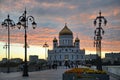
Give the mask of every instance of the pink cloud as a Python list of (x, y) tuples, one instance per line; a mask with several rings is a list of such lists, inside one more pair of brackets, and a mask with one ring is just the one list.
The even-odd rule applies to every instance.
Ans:
[(58, 8), (62, 8), (75, 9), (76, 7), (76, 6), (68, 4), (64, 2), (52, 3), (44, 2), (40, 4), (42, 5), (40, 6), (42, 6), (46, 8), (53, 8), (51, 7)]
[(56, 17), (58, 18), (54, 18), (54, 21), (58, 22), (65, 23), (65, 19), (61, 17)]
[(120, 8), (115, 8), (113, 13), (115, 17), (116, 16), (119, 14), (120, 14)]
[[(31, 9), (37, 6), (39, 8), (45, 9), (45, 10), (49, 8), (56, 8), (60, 9), (60, 10), (64, 8), (69, 9), (77, 12), (69, 15), (71, 16), (65, 17), (61, 17), (65, 14), (61, 14), (56, 17), (56, 16), (53, 15), (55, 14), (51, 14), (46, 17), (47, 16), (42, 16), (41, 23), (50, 22), (52, 23), (50, 24), (59, 23), (63, 24), (67, 21), (74, 25), (75, 26), (71, 28), (78, 29), (79, 27), (79, 26), (75, 24), (80, 24), (80, 28), (86, 27), (86, 25), (89, 25), (87, 28), (85, 29), (90, 28), (89, 26), (94, 26), (91, 24), (93, 23), (92, 21), (99, 15), (99, 11), (91, 11), (91, 13), (86, 11), (86, 13), (83, 12), (85, 11), (78, 12), (76, 11), (78, 7), (78, 5), (73, 5), (73, 4), (62, 1), (57, 3), (43, 2), (40, 3), (34, 0), (20, 0), (16, 1), (12, 0), (8, 0), (10, 1), (5, 3), (4, 4), (0, 3), (1, 11), (3, 11), (3, 13), (6, 13), (14, 11), (18, 11), (22, 10), (23, 11), (25, 7), (25, 5), (27, 5), (27, 8)], [(41, 45), (45, 42), (47, 41), (50, 46), (51, 48), (52, 46), (52, 41), (55, 36), (57, 37), (59, 33), (60, 30), (58, 30), (54, 28), (39, 28), (39, 27), (34, 30), (29, 29), (28, 32), (28, 43), (34, 45)], [(108, 18), (108, 23), (106, 27), (104, 27), (104, 29), (108, 29), (105, 31), (107, 32), (107, 30), (116, 30), (120, 30), (119, 19), (120, 10), (119, 6), (117, 7), (115, 7), (111, 6), (111, 7), (103, 9), (102, 14), (104, 16), (107, 18)], [(81, 48), (85, 48), (85, 49), (90, 51), (94, 51), (96, 49), (93, 46), (93, 39), (86, 35), (81, 32), (80, 34), (78, 31), (79, 35), (78, 37), (81, 39)], [(110, 42), (110, 40), (108, 39), (104, 39), (102, 44), (103, 46), (103, 51), (110, 51), (114, 50), (118, 51), (120, 50), (120, 46), (117, 44), (120, 44), (120, 41), (114, 41)], [(11, 43), (24, 43), (24, 32), (16, 30), (15, 31), (17, 32), (11, 32)], [(1, 32), (0, 37), (0, 41), (6, 41), (7, 39), (7, 32), (5, 29)], [(89, 5), (93, 2), (91, 1), (87, 1), (87, 4)], [(38, 16), (41, 16), (41, 14), (37, 14), (36, 17), (39, 18)], [(111, 36), (112, 35), (107, 35), (106, 33), (107, 36)], [(108, 33), (108, 34), (112, 34), (113, 33)], [(105, 40), (109, 40), (109, 41), (105, 41)], [(28, 5), (29, 5), (31, 6), (28, 7)], [(117, 38), (119, 36), (118, 34)], [(43, 27), (45, 26), (40, 26)], [(22, 14), (21, 12), (20, 14)], [(60, 28), (59, 26), (58, 28)], [(74, 31), (73, 33), (75, 33)], [(76, 36), (75, 34), (74, 36)], [(47, 19), (44, 19), (45, 18)]]

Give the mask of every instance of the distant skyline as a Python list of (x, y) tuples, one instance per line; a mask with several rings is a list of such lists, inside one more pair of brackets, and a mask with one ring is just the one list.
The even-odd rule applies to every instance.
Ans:
[[(102, 46), (102, 57), (104, 57), (104, 53), (109, 52), (120, 52), (120, 4), (119, 6), (120, 0), (71, 0), (0, 0), (0, 24), (2, 23), (4, 19), (6, 19), (8, 14), (9, 14), (11, 19), (16, 23), (18, 22), (18, 18), (22, 15), (26, 7), (27, 11), (27, 15), (31, 15), (34, 17), (37, 24), (37, 28), (33, 30), (30, 23), (28, 30), (27, 29), (28, 39), (28, 45), (30, 45), (30, 48), (28, 48), (28, 55), (34, 55), (34, 54), (39, 56), (39, 58), (44, 58), (45, 54), (45, 48), (44, 50), (43, 45), (46, 41), (49, 46), (49, 49), (52, 49), (52, 41), (55, 36), (58, 40), (60, 30), (64, 27), (65, 23), (67, 23), (67, 27), (71, 29), (73, 33), (74, 39), (78, 36), (80, 40), (80, 48), (86, 50), (86, 54), (90, 54), (96, 53), (95, 48), (93, 45), (94, 39), (93, 40), (94, 35), (94, 31), (96, 27), (94, 27), (93, 22), (95, 18), (99, 15), (99, 11), (101, 10), (102, 14), (107, 20), (108, 22), (106, 26), (103, 26), (104, 31), (105, 29), (105, 34), (103, 35)], [(16, 26), (16, 28), (10, 30), (11, 34), (10, 33), (11, 39), (11, 57), (19, 57), (24, 59), (24, 47), (23, 49), (24, 41), (24, 29), (19, 30)], [(3, 45), (5, 45), (7, 41), (7, 30), (0, 25), (0, 60), (4, 57), (6, 52), (4, 48), (3, 50)]]

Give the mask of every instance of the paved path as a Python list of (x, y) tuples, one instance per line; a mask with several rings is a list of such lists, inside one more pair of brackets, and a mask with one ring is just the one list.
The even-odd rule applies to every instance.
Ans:
[(56, 70), (50, 69), (52, 70), (48, 70), (33, 72), (29, 72), (29, 77), (22, 77), (22, 72), (6, 73), (0, 73), (0, 80), (62, 80), (62, 75), (66, 69), (64, 68), (60, 68)]
[[(0, 73), (0, 80), (62, 80), (62, 74), (68, 69), (66, 69), (63, 67), (59, 67), (59, 69), (55, 70), (56, 69), (52, 70), (54, 69), (48, 70), (39, 71), (33, 72), (29, 72), (29, 77), (22, 77), (22, 72), (18, 72), (8, 73)], [(118, 80), (114, 78), (110, 76), (110, 80)]]

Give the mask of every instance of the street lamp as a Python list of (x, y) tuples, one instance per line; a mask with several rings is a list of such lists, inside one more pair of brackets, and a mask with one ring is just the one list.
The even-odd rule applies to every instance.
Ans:
[(12, 28), (12, 30), (15, 26), (15, 25), (14, 21), (10, 19), (9, 15), (8, 13), (7, 19), (4, 20), (1, 25), (3, 26), (1, 27), (6, 27), (4, 28), (8, 29), (8, 62), (7, 60), (8, 66), (7, 73), (11, 72), (10, 71), (9, 63), (10, 57), (10, 28)]
[(6, 60), (7, 58), (7, 42), (3, 47), (3, 49), (6, 49)]
[(45, 42), (46, 43), (42, 46), (45, 47), (45, 58), (47, 61), (46, 56), (47, 52), (46, 48), (50, 46)]
[(23, 77), (28, 77), (29, 75), (28, 76), (28, 71), (27, 58), (27, 34), (28, 22), (31, 22), (32, 24), (33, 29), (35, 29), (37, 25), (35, 22), (35, 20), (33, 16), (29, 16), (25, 15), (27, 14), (26, 8), (24, 12), (22, 15), (22, 16), (19, 17), (19, 22), (17, 23), (18, 29), (22, 29), (20, 28), (23, 27), (25, 31), (25, 37), (24, 35), (25, 40), (25, 44), (24, 42), (25, 47), (25, 51), (24, 64), (23, 69), (24, 67), (23, 72)]
[(97, 68), (98, 70), (102, 70), (102, 66), (101, 55), (101, 45), (102, 35), (104, 35), (104, 31), (102, 27), (101, 26), (103, 22), (104, 26), (106, 26), (107, 22), (107, 20), (103, 17), (105, 16), (101, 16), (101, 10), (99, 13), (99, 16), (97, 17), (96, 18), (94, 21), (94, 25), (96, 26), (97, 22), (98, 19), (99, 24), (98, 22), (98, 27), (95, 29), (94, 34), (95, 34), (94, 39), (94, 46), (96, 47), (97, 61)]

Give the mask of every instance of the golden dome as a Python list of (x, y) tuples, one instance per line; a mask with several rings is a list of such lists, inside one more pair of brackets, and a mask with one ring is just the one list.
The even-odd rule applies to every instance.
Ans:
[(64, 28), (59, 32), (59, 35), (73, 35), (72, 31), (68, 28), (66, 24), (65, 24)]
[(79, 39), (78, 36), (75, 40), (75, 42), (79, 42)]
[(56, 36), (53, 41), (53, 42), (57, 42)]

